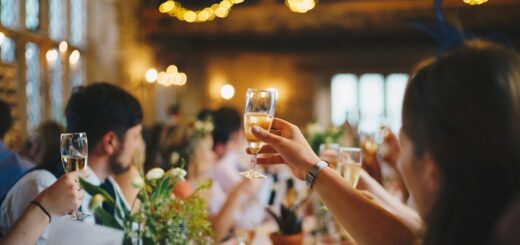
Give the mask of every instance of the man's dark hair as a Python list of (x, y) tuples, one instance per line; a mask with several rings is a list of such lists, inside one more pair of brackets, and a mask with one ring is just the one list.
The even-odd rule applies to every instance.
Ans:
[(9, 104), (2, 100), (0, 100), (0, 139), (4, 137), (7, 132), (11, 127), (13, 123), (13, 118), (11, 114), (11, 109)]
[(90, 151), (96, 145), (107, 132), (112, 131), (122, 140), (127, 130), (141, 123), (143, 116), (142, 108), (137, 99), (127, 92), (120, 88), (105, 82), (99, 82), (77, 89), (71, 96), (66, 107), (65, 112), (68, 132), (86, 132), (88, 137), (88, 144)]
[(236, 109), (228, 107), (222, 107), (213, 113), (214, 128), (213, 132), (214, 144), (226, 144), (228, 141), (232, 133), (233, 133), (240, 129), (241, 125), (241, 115)]

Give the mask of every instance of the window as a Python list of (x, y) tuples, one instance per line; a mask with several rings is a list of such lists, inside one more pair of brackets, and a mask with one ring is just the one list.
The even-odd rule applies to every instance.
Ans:
[(64, 122), (63, 107), (63, 102), (62, 75), (63, 75), (62, 68), (62, 64), (61, 57), (58, 55), (57, 59), (50, 64), (49, 63), (50, 69), (50, 87), (51, 117), (53, 121), (60, 122)]
[(18, 26), (20, 18), (19, 14), (20, 4), (19, 6), (20, 2), (19, 0), (1, 0), (0, 12), (0, 16), (1, 24), (5, 27), (12, 29), (16, 29)]
[(26, 62), (26, 84), (27, 106), (27, 111), (28, 129), (30, 130), (38, 126), (40, 122), (41, 118), (41, 105), (40, 78), (39, 47), (34, 43), (29, 42), (26, 46), (25, 54)]
[(377, 131), (382, 124), (390, 127), (396, 132), (401, 126), (401, 109), (404, 92), (408, 78), (407, 74), (392, 74), (385, 77), (381, 74), (363, 74), (359, 76), (352, 74), (338, 74), (333, 77), (331, 85), (332, 113), (332, 123), (338, 125), (347, 121), (352, 124), (358, 126), (359, 131), (369, 133), (373, 133)]
[(49, 33), (51, 38), (56, 41), (60, 41), (65, 39), (65, 28), (64, 24), (65, 16), (64, 8), (66, 5), (64, 0), (49, 0), (50, 21), (49, 26)]
[(3, 63), (10, 64), (14, 63), (15, 59), (15, 43), (13, 39), (5, 37), (0, 46), (1, 52), (1, 59)]
[[(86, 46), (86, 36), (87, 0), (0, 0), (0, 29), (10, 29), (4, 33), (0, 33), (0, 37), (4, 37), (0, 42), (0, 62), (11, 66), (15, 74), (23, 74), (13, 78), (14, 83), (22, 84), (21, 91), (17, 91), (17, 95), (22, 97), (26, 102), (25, 106), (14, 106), (22, 119), (27, 120), (20, 123), (23, 131), (34, 129), (43, 120), (51, 119), (60, 123), (64, 122), (63, 110), (65, 102), (63, 98), (67, 97), (71, 88), (80, 84), (84, 81), (84, 75), (85, 59), (80, 57)], [(49, 53), (48, 50), (57, 50)], [(60, 45), (64, 41), (68, 42)]]
[(86, 5), (85, 0), (71, 0), (70, 3), (70, 42), (72, 44), (80, 47), (84, 46), (85, 35), (86, 25), (86, 11), (85, 13)]
[(32, 30), (37, 30), (39, 27), (39, 14), (40, 8), (39, 10), (40, 3), (39, 5), (39, 0), (26, 0), (25, 3), (25, 25), (27, 29)]

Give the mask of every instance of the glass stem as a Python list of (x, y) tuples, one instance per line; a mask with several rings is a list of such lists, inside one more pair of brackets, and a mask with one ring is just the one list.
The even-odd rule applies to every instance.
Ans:
[(257, 153), (253, 154), (252, 153), (251, 162), (253, 167), (252, 168), (253, 172), (254, 171), (256, 170), (257, 160)]

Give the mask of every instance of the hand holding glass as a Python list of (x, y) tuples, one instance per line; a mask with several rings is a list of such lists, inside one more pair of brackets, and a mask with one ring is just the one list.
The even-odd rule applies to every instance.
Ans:
[[(61, 134), (60, 145), (61, 158), (62, 164), (64, 169), (67, 173), (85, 169), (87, 165), (88, 157), (88, 144), (87, 137), (86, 133), (67, 133)], [(90, 215), (84, 214), (78, 210), (74, 210), (71, 216), (73, 220), (82, 220)]]
[(263, 178), (267, 177), (256, 170), (257, 155), (264, 143), (256, 138), (251, 131), (253, 126), (257, 126), (269, 131), (273, 120), (275, 111), (276, 95), (276, 91), (267, 90), (247, 89), (244, 119), (244, 126), (246, 138), (248, 142), (248, 147), (252, 155), (251, 161), (252, 165), (252, 168), (244, 172), (239, 173), (241, 176), (253, 179)]

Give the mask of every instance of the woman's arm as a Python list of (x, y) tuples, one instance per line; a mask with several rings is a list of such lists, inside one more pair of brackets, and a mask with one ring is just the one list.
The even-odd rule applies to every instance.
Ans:
[(80, 176), (85, 178), (88, 174), (84, 171), (67, 174), (63, 176), (50, 186), (38, 195), (35, 201), (43, 207), (40, 207), (35, 204), (31, 204), (27, 207), (22, 215), (5, 236), (0, 238), (0, 244), (35, 244), (42, 233), (51, 221), (49, 216), (63, 216), (79, 207), (84, 195), (84, 191), (79, 191), (80, 187), (77, 181), (78, 177)]
[[(367, 198), (348, 184), (337, 172), (330, 168), (323, 168), (317, 175), (313, 187), (322, 200), (338, 221), (352, 236), (360, 244), (368, 245), (391, 244), (413, 244), (417, 238), (413, 232), (395, 216)], [(313, 152), (298, 128), (294, 125), (280, 119), (274, 119), (272, 128), (281, 131), (281, 136), (274, 135), (258, 127), (253, 127), (253, 133), (261, 140), (271, 145), (263, 149), (263, 153), (274, 153), (275, 155), (259, 159), (259, 163), (266, 164), (287, 163), (296, 177), (302, 179), (320, 159)]]

